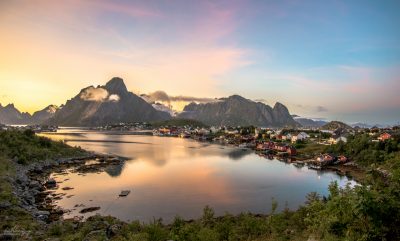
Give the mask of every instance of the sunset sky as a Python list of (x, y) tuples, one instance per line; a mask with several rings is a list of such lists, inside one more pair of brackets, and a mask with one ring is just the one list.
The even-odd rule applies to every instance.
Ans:
[(34, 112), (50, 104), (62, 105), (86, 86), (104, 84), (115, 75), (124, 79), (128, 89), (136, 93), (147, 93), (162, 90), (172, 96), (220, 97), (236, 94), (272, 105), (277, 101), (287, 105), (291, 113), (309, 117), (317, 117), (350, 122), (361, 122), (393, 124), (400, 122), (400, 1), (339, 0), (331, 1), (273, 1), (263, 0), (191, 1), (187, 0), (141, 1), (72, 0), (66, 1), (40, 0), (1, 0), (0, 8), (0, 102), (3, 106), (12, 102), (22, 111)]

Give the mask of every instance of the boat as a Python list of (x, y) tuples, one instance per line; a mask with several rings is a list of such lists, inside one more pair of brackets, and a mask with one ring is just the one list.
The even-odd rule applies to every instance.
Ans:
[(130, 194), (130, 190), (125, 190), (121, 191), (121, 193), (119, 195), (119, 197), (125, 197), (129, 195)]
[(321, 166), (315, 165), (311, 165), (307, 168), (316, 170), (320, 170), (323, 168)]

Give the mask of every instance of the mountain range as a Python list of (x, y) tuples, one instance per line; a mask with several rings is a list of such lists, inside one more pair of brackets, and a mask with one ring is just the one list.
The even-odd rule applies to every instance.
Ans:
[(40, 124), (44, 122), (53, 116), (58, 109), (58, 107), (53, 105), (50, 105), (43, 109), (44, 110), (37, 111), (31, 115), (29, 113), (25, 112), (21, 112), (12, 104), (3, 107), (0, 103), (0, 123), (7, 124), (14, 124), (18, 125), (27, 124)]
[(153, 106), (133, 93), (128, 91), (122, 79), (115, 76), (103, 86), (94, 87), (90, 86), (83, 89), (73, 98), (67, 101), (65, 105), (51, 118), (45, 123), (54, 125), (73, 126), (98, 126), (112, 123), (131, 122), (147, 122), (165, 120), (172, 117), (166, 112), (156, 110)]
[(0, 123), (7, 124), (47, 124), (65, 126), (96, 126), (114, 123), (129, 122), (151, 122), (167, 120), (174, 118), (194, 119), (208, 125), (228, 125), (235, 126), (239, 125), (243, 126), (250, 125), (269, 127), (300, 126), (290, 114), (287, 108), (282, 104), (278, 102), (272, 107), (263, 103), (250, 100), (237, 95), (233, 95), (226, 98), (221, 98), (214, 102), (210, 103), (191, 103), (184, 107), (184, 110), (175, 117), (172, 117), (170, 109), (166, 108), (157, 103), (151, 103), (133, 93), (128, 91), (122, 79), (118, 77), (114, 77), (103, 86), (89, 86), (83, 89), (74, 97), (68, 100), (65, 104), (60, 107), (50, 105), (44, 109), (36, 112), (32, 116), (28, 113), (22, 113), (11, 104), (4, 107), (0, 105)]
[(272, 109), (270, 106), (260, 102), (256, 102), (242, 97), (238, 95), (233, 95), (227, 98), (222, 98), (215, 102), (209, 103), (203, 103), (197, 104), (193, 102), (184, 107), (184, 111), (177, 116), (181, 118), (194, 119), (202, 122), (208, 125), (213, 125), (222, 126), (220, 125), (236, 126), (240, 125), (244, 126), (251, 125), (267, 127), (299, 126), (297, 124), (289, 113), (288, 109), (282, 104), (277, 102)]

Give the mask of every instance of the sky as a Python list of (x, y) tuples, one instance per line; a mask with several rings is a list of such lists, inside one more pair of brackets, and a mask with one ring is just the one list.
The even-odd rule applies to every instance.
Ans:
[(123, 78), (129, 90), (139, 94), (150, 93), (161, 90), (172, 96), (189, 96), (199, 98), (215, 98), (236, 94), (271, 105), (278, 101), (286, 105), (291, 113), (306, 117), (334, 120), (388, 124), (397, 124), (400, 120), (400, 1), (339, 0), (313, 1), (284, 0), (280, 1), (258, 0), (251, 1), (237, 0), (206, 1), (174, 0), (147, 1), (119, 0), (71, 0), (67, 1), (37, 0), (2, 0), (0, 5), (0, 104), (14, 103), (18, 109), (32, 113), (50, 104), (61, 105), (74, 96), (84, 87), (92, 85), (102, 85), (116, 75)]

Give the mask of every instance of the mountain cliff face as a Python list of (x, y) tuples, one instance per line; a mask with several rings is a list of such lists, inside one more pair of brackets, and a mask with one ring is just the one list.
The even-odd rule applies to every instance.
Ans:
[(31, 123), (36, 124), (40, 124), (45, 122), (54, 116), (56, 112), (59, 108), (57, 106), (53, 105), (50, 105), (48, 106), (42, 110), (34, 112), (31, 118)]
[(5, 124), (30, 124), (31, 120), (31, 115), (28, 113), (21, 112), (17, 109), (15, 107), (13, 104), (7, 104), (9, 105), (3, 107), (0, 103), (0, 123)]
[(273, 108), (262, 103), (249, 100), (237, 95), (234, 95), (227, 98), (220, 99), (220, 101), (211, 103), (201, 104), (192, 103), (186, 106), (183, 111), (179, 116), (181, 118), (195, 119), (209, 125), (223, 125), (236, 126), (240, 125), (242, 126), (251, 125), (267, 127), (297, 126), (299, 124), (294, 121), (287, 108), (280, 103), (276, 103)]
[(122, 79), (117, 77), (115, 77), (109, 81), (106, 85), (95, 87), (92, 86), (82, 89), (78, 95), (67, 101), (65, 105), (59, 110), (55, 114), (48, 122), (49, 124), (69, 126), (97, 126), (111, 123), (128, 122), (156, 121), (169, 119), (170, 115), (165, 112), (158, 111), (140, 97), (128, 91)]

